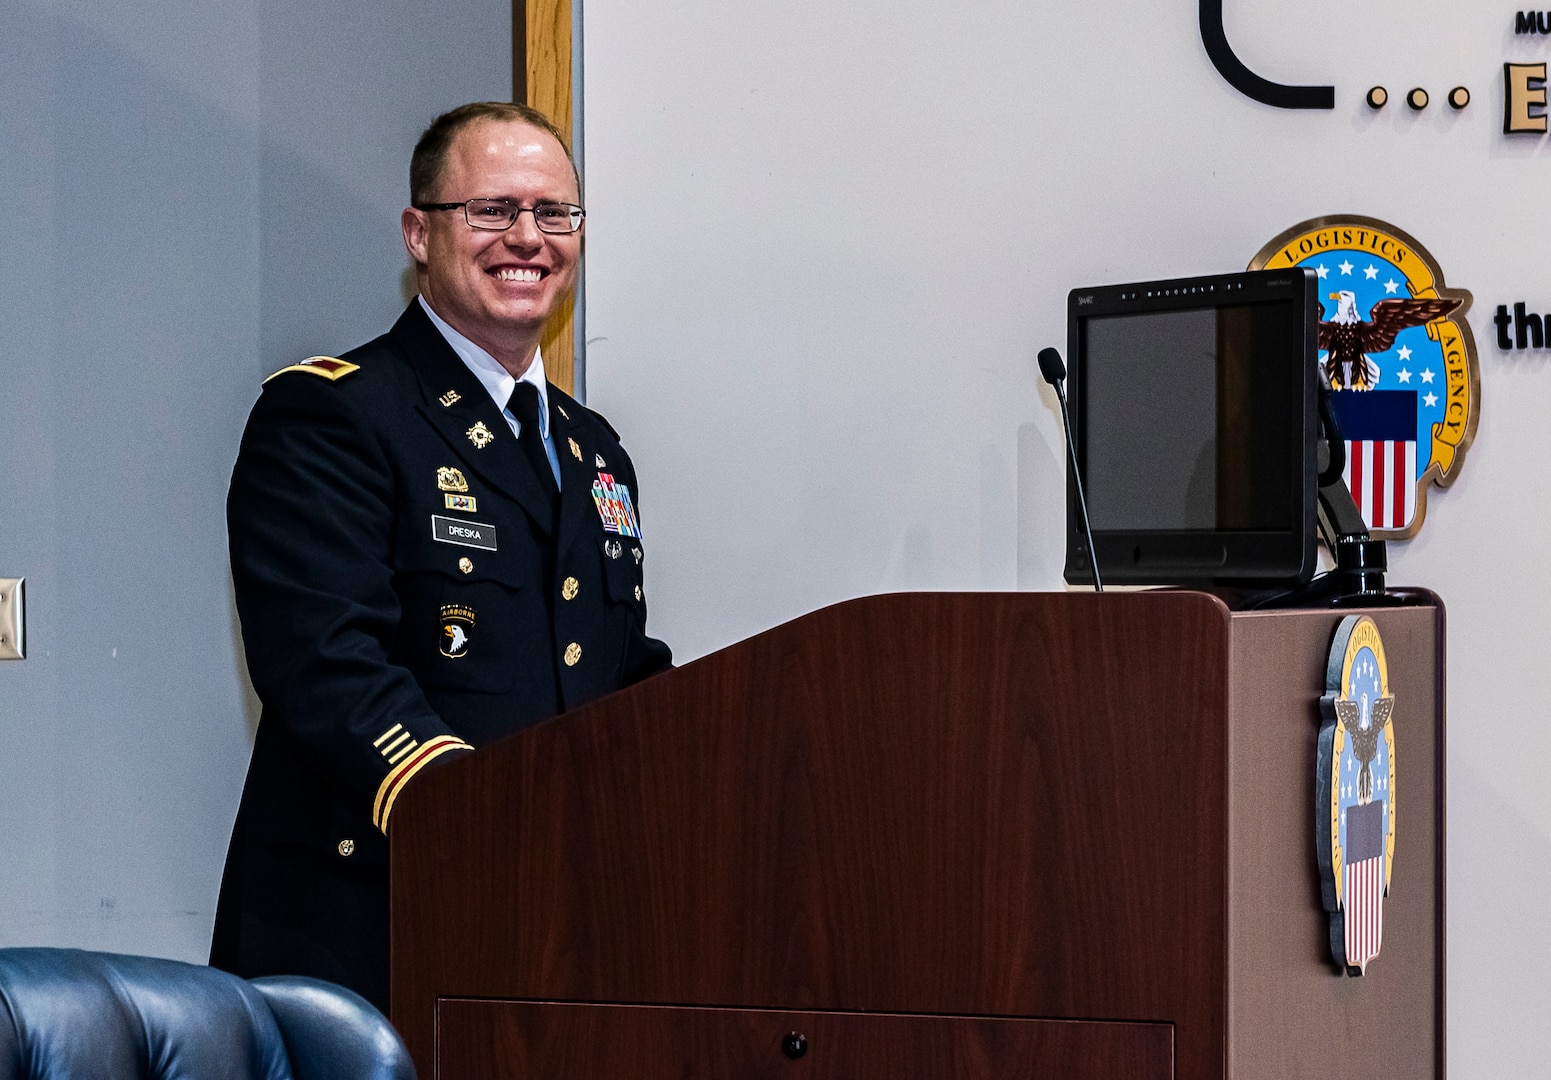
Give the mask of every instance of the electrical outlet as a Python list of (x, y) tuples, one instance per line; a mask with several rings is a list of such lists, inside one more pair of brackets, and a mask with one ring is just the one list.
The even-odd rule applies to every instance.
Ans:
[(0, 659), (23, 659), (25, 654), (24, 621), (24, 579), (0, 578)]

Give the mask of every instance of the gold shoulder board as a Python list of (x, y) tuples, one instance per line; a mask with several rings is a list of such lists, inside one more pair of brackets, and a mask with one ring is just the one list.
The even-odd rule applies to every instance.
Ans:
[(299, 363), (278, 370), (265, 379), (265, 383), (278, 376), (290, 372), (305, 372), (323, 377), (334, 382), (360, 369), (358, 365), (327, 356), (312, 356)]

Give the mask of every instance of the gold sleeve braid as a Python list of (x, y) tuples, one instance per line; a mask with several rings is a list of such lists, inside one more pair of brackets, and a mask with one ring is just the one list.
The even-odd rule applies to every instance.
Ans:
[(449, 735), (439, 735), (417, 746), (406, 756), (393, 755), (399, 761), (383, 780), (376, 793), (372, 816), (373, 824), (386, 835), (389, 817), (398, 796), (408, 782), (420, 771), (443, 754), (455, 751), (472, 751), (473, 747), (461, 738)]

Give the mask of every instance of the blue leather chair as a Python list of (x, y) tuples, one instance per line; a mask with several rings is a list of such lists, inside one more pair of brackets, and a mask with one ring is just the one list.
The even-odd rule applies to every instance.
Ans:
[(380, 1012), (354, 992), (324, 981), (298, 976), (275, 976), (248, 981), (216, 969), (160, 959), (52, 948), (0, 948), (0, 1080), (414, 1080), (415, 1072), (401, 1040)]

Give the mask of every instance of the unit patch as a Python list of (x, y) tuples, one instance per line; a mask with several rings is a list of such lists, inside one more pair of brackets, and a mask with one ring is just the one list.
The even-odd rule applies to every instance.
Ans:
[(1395, 845), (1395, 788), (1396, 770), (1393, 710), (1395, 699), (1388, 681), (1386, 654), (1376, 625), (1370, 616), (1348, 616), (1338, 626), (1327, 666), (1326, 693), (1321, 699), (1322, 721), (1317, 744), (1316, 787), (1316, 840), (1324, 906), (1329, 913), (1329, 941), (1334, 962), (1348, 975), (1360, 977), (1381, 949), (1384, 899), (1390, 887)]
[(495, 436), (482, 421), (478, 421), (466, 431), (466, 435), (476, 448), (481, 450), (494, 441)]
[(604, 545), (605, 552), (611, 560), (617, 560), (623, 555), (623, 546), (618, 540), (607, 540)]
[(467, 493), (469, 489), (466, 479), (459, 469), (452, 467), (438, 467), (437, 472), (438, 490), (445, 492)]
[(441, 610), (441, 635), (439, 643), (439, 650), (442, 655), (451, 658), (461, 658), (467, 655), (477, 615), (474, 609), (463, 605), (442, 605)]
[(631, 537), (640, 537), (638, 518), (632, 504), (627, 485), (617, 483), (610, 473), (600, 473), (592, 486), (592, 494), (598, 509), (604, 530), (610, 533)]
[(446, 509), (470, 512), (477, 512), (477, 501), (475, 497), (467, 495), (444, 494), (445, 505)]
[(493, 525), (460, 519), (455, 519), (433, 514), (431, 520), (433, 539), (440, 542), (493, 551), (497, 550), (497, 533)]

